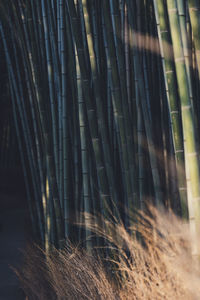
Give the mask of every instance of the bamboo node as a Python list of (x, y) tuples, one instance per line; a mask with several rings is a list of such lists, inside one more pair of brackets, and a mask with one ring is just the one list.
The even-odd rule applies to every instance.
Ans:
[(192, 153), (187, 153), (187, 156), (197, 156), (199, 154), (196, 152), (190, 152)]
[(183, 110), (191, 109), (191, 105), (186, 105), (180, 108), (182, 109)]
[(177, 13), (178, 12), (177, 8), (170, 8), (172, 9), (168, 9), (169, 14), (172, 13)]
[(177, 110), (173, 110), (175, 111), (171, 111), (171, 114), (178, 114), (180, 112)]
[(168, 30), (161, 30), (160, 32), (161, 34), (164, 33), (168, 33)]
[(185, 187), (179, 187), (179, 191), (184, 191), (188, 189)]
[(186, 59), (183, 57), (178, 57), (180, 58), (175, 58), (175, 62), (184, 61)]
[(199, 11), (200, 9), (200, 7), (190, 7), (189, 10), (192, 11)]
[(183, 153), (185, 151), (181, 149), (182, 150), (176, 150), (175, 153)]
[(200, 201), (200, 197), (195, 197), (194, 196), (193, 201)]

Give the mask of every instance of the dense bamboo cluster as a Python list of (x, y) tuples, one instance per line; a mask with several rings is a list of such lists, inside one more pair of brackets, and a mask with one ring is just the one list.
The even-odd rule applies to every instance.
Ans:
[(2, 0), (0, 6), (1, 18), (0, 27), (1, 45), (7, 65), (10, 95), (12, 100), (13, 113), (27, 188), (27, 196), (34, 226), (44, 244), (52, 243), (61, 248), (66, 237), (78, 241), (87, 239), (86, 245), (90, 246), (90, 232), (73, 226), (71, 222), (87, 224), (87, 218), (83, 218), (81, 212), (118, 215), (128, 227), (132, 221), (130, 217), (134, 208), (144, 208), (146, 201), (151, 201), (158, 206), (162, 204), (173, 209), (185, 218), (189, 217), (197, 225), (200, 219), (199, 128), (200, 124), (199, 85), (200, 68), (199, 41), (200, 17), (198, 1), (192, 0), (70, 0)]
[[(1, 71), (0, 78), (0, 91), (1, 95), (0, 104), (0, 170), (10, 169), (20, 165), (19, 156), (17, 149), (17, 141), (15, 131), (15, 126), (13, 122), (12, 109), (10, 101), (9, 92), (9, 86), (7, 80), (7, 76), (6, 65), (5, 60), (0, 60), (0, 67)], [(0, 57), (3, 57), (3, 46), (0, 49)]]
[(1, 109), (0, 128), (0, 169), (3, 170), (7, 169), (11, 169), (15, 167), (20, 166), (19, 155), (18, 151), (14, 151), (14, 149), (17, 149), (17, 144), (18, 144), (15, 132), (15, 129), (12, 117), (12, 113), (10, 104), (8, 100), (8, 94), (5, 99), (3, 94), (2, 96), (2, 100), (0, 104)]

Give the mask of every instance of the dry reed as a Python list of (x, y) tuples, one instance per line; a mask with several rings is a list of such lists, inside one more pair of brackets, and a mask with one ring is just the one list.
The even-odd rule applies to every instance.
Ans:
[(16, 271), (20, 279), (25, 292), (29, 300), (39, 299), (43, 300), (58, 299), (78, 299), (82, 300), (89, 299), (106, 299), (110, 300), (115, 299), (153, 299), (157, 300), (170, 299), (183, 299), (192, 300), (199, 299), (200, 289), (200, 273), (198, 263), (192, 256), (192, 240), (188, 225), (178, 218), (171, 212), (159, 211), (150, 206), (148, 214), (141, 212), (136, 215), (137, 222), (127, 232), (122, 223), (118, 223), (106, 221), (103, 227), (95, 226), (98, 222), (94, 222), (94, 218), (90, 218), (91, 222), (90, 229), (101, 237), (105, 237), (110, 245), (111, 256), (109, 259), (109, 265), (112, 265), (112, 269), (106, 268), (99, 256), (86, 253), (86, 251), (70, 246), (61, 251), (53, 250), (47, 254), (38, 247), (34, 246), (28, 248), (25, 254), (25, 261), (24, 268)]

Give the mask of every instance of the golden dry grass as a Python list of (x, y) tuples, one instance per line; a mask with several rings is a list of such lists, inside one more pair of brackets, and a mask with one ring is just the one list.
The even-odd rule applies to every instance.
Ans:
[[(112, 265), (112, 269), (108, 268), (105, 269), (99, 257), (89, 254), (84, 251), (71, 246), (61, 251), (53, 250), (50, 254), (46, 254), (37, 247), (29, 247), (25, 254), (25, 264), (23, 269), (16, 271), (19, 277), (25, 292), (28, 296), (28, 300), (37, 299), (45, 300), (56, 299), (69, 299), (71, 300), (78, 299), (82, 300), (87, 299), (124, 299), (128, 300), (135, 299), (153, 299), (157, 300), (170, 299), (181, 299), (192, 300), (199, 299), (200, 289), (200, 275), (198, 259), (194, 260), (191, 254), (192, 241), (189, 226), (179, 219), (172, 213), (161, 212), (150, 206), (148, 215), (141, 212), (137, 214), (137, 223), (128, 231), (124, 228), (123, 224), (105, 221), (104, 229), (95, 225), (95, 220), (90, 217), (91, 223), (91, 229), (100, 236), (105, 236), (113, 250), (108, 265)], [(118, 253), (118, 259), (117, 257), (114, 253)], [(135, 237), (137, 231), (137, 240)]]

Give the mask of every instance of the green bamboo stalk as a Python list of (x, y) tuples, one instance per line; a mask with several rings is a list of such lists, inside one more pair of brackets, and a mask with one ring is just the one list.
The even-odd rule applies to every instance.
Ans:
[[(2, 24), (1, 26), (1, 32), (5, 50), (8, 68), (11, 77), (13, 88), (15, 92), (16, 97), (16, 101), (22, 122), (23, 129), (25, 136), (25, 141), (31, 169), (32, 179), (34, 184), (35, 198), (35, 199), (39, 198), (40, 194), (38, 192), (38, 181), (36, 180), (37, 176), (37, 169), (35, 161), (35, 157), (33, 143), (31, 137), (30, 126), (29, 128), (27, 117), (25, 113), (22, 99), (23, 99), (22, 87), (22, 83), (20, 82), (20, 78), (18, 64), (17, 67), (18, 74), (15, 76), (13, 69), (14, 70), (8, 50), (8, 48), (3, 29)], [(40, 212), (40, 208), (38, 206), (38, 210), (40, 221), (41, 225), (42, 224)], [(15, 78), (19, 80), (18, 85), (18, 87)], [(16, 56), (15, 47), (14, 49), (15, 56)], [(19, 90), (18, 88), (19, 85)], [(42, 235), (42, 230), (41, 233)]]
[(110, 203), (110, 194), (108, 182), (108, 176), (106, 172), (103, 155), (101, 138), (99, 137), (99, 133), (97, 120), (96, 109), (94, 101), (92, 100), (91, 93), (89, 86), (88, 70), (87, 65), (84, 54), (84, 47), (81, 39), (80, 24), (78, 20), (74, 3), (72, 0), (68, 1), (69, 11), (71, 18), (71, 22), (74, 36), (76, 44), (79, 62), (81, 73), (83, 85), (83, 91), (86, 102), (87, 113), (93, 149), (95, 157), (96, 164), (96, 168), (98, 176), (99, 192), (101, 196), (101, 201), (106, 203)]
[[(145, 122), (145, 130), (148, 144), (148, 148), (149, 156), (150, 160), (151, 170), (153, 181), (155, 197), (155, 202), (158, 206), (163, 203), (163, 192), (161, 188), (161, 184), (160, 175), (158, 170), (158, 166), (157, 162), (156, 153), (153, 141), (153, 136), (151, 120), (150, 120), (148, 108), (146, 101), (146, 95), (144, 89), (144, 85), (145, 87), (142, 69), (140, 62), (140, 58), (138, 53), (138, 49), (137, 45), (138, 45), (137, 37), (134, 31), (133, 32), (134, 25), (133, 21), (131, 18), (131, 2), (127, 1), (129, 23), (132, 30), (133, 45), (135, 54), (133, 58), (134, 66), (134, 72), (137, 74), (138, 80), (139, 95), (140, 95), (143, 118)], [(138, 100), (136, 97), (136, 102)], [(137, 106), (139, 105), (138, 101)]]
[[(106, 34), (108, 46), (108, 51), (111, 68), (111, 74), (112, 78), (111, 82), (112, 86), (112, 94), (113, 106), (116, 113), (114, 114), (115, 118), (115, 122), (119, 129), (119, 134), (118, 136), (119, 140), (119, 144), (122, 148), (121, 152), (122, 156), (122, 161), (124, 172), (124, 181), (125, 187), (124, 192), (125, 192), (124, 196), (126, 203), (126, 207), (131, 207), (132, 204), (134, 191), (133, 190), (133, 176), (130, 170), (130, 166), (133, 166), (132, 153), (132, 142), (131, 123), (129, 118), (129, 114), (126, 106), (122, 104), (122, 95), (125, 96), (126, 91), (123, 87), (123, 95), (121, 88), (121, 79), (119, 75), (118, 63), (118, 59), (122, 55), (117, 55), (115, 46), (115, 42), (111, 19), (110, 14), (110, 7), (108, 1), (103, 1), (103, 9), (105, 24)], [(119, 45), (118, 50), (121, 51), (121, 45)], [(119, 28), (117, 27), (118, 34), (120, 34)], [(127, 101), (127, 94), (125, 99), (123, 101)], [(122, 69), (123, 59), (120, 69)], [(124, 64), (123, 69), (124, 71)]]
[(177, 171), (179, 190), (180, 199), (181, 203), (182, 215), (186, 219), (188, 215), (187, 194), (186, 181), (185, 170), (185, 164), (184, 151), (183, 138), (181, 116), (181, 112), (179, 108), (179, 96), (177, 92), (177, 83), (174, 63), (173, 60), (173, 51), (170, 47), (171, 43), (170, 30), (169, 32), (167, 17), (166, 8), (163, 1), (154, 0), (154, 6), (157, 25), (159, 41), (162, 60), (163, 68), (165, 79), (165, 88), (170, 112), (172, 127), (173, 139), (176, 161)]
[(193, 37), (195, 48), (195, 53), (197, 62), (197, 66), (199, 78), (200, 78), (200, 39), (199, 35), (200, 17), (200, 11), (199, 13), (200, 6), (198, 1), (194, 0), (188, 0), (189, 13), (190, 17), (191, 25), (192, 29)]
[(69, 163), (70, 165), (69, 158), (69, 151), (68, 147), (69, 143), (69, 132), (68, 115), (69, 117), (67, 102), (68, 104), (67, 93), (67, 57), (66, 38), (65, 11), (64, 0), (60, 0), (60, 25), (61, 47), (61, 69), (62, 91), (62, 116), (63, 138), (63, 144), (62, 142), (63, 148), (63, 190), (64, 212), (65, 232), (65, 236), (68, 237), (69, 235)]
[[(54, 73), (52, 61), (52, 50), (50, 46), (50, 41), (49, 32), (50, 30), (47, 18), (47, 12), (48, 14), (47, 6), (45, 2), (46, 1), (41, 1), (42, 5), (42, 15), (44, 31), (45, 46), (46, 54), (46, 59), (48, 75), (49, 93), (50, 100), (51, 106), (50, 104), (51, 109), (52, 123), (53, 138), (54, 156), (56, 175), (57, 181), (58, 183), (58, 166), (59, 168), (58, 159), (58, 143), (57, 132), (56, 111), (55, 96), (55, 92), (53, 84), (53, 75)], [(52, 16), (49, 17), (52, 18)]]
[(131, 92), (130, 71), (130, 67), (129, 63), (130, 59), (130, 53), (129, 49), (130, 51), (129, 46), (130, 46), (129, 35), (128, 20), (127, 5), (125, 4), (124, 10), (125, 8), (124, 25), (124, 44), (125, 60), (126, 78), (126, 84), (127, 96), (127, 100), (129, 105), (129, 109), (131, 109)]
[[(41, 201), (43, 208), (45, 228), (45, 234), (44, 232), (45, 239), (44, 244), (46, 249), (47, 249), (49, 244), (50, 234), (49, 229), (50, 231), (48, 219), (49, 211), (49, 205), (46, 197), (45, 186), (44, 172), (42, 169), (42, 160), (41, 153), (42, 153), (41, 149), (39, 145), (40, 141), (39, 140), (41, 139), (39, 135), (38, 130), (36, 123), (37, 123), (37, 119), (35, 113), (35, 109), (33, 99), (32, 100), (33, 97), (30, 85), (29, 75), (29, 71), (25, 62), (23, 62), (24, 66), (25, 74), (27, 85), (30, 103), (31, 110), (31, 114), (33, 119), (33, 124), (35, 139), (36, 142), (37, 156), (39, 173), (39, 177), (41, 189)], [(24, 109), (24, 115), (25, 113), (25, 107)], [(16, 63), (17, 65), (17, 60)], [(38, 198), (37, 201), (39, 200)]]
[[(193, 99), (192, 103), (194, 112), (195, 124), (197, 133), (199, 130), (199, 121), (200, 110), (198, 98), (199, 98), (199, 91), (200, 87), (199, 85), (199, 81), (195, 80), (193, 80), (193, 78), (195, 79), (200, 78), (200, 44), (199, 33), (200, 17), (199, 8), (200, 10), (200, 5), (198, 1), (190, 0), (191, 1), (187, 1), (186, 5), (187, 11), (187, 24), (186, 24), (188, 32), (187, 33), (188, 43), (190, 47), (189, 50), (188, 57), (189, 55), (187, 66), (186, 64), (187, 70), (190, 66), (190, 71), (192, 72), (193, 70), (193, 76), (190, 83), (192, 85), (193, 91)], [(198, 147), (198, 152), (199, 150), (199, 135), (196, 136)]]
[(95, 51), (94, 39), (92, 36), (90, 22), (91, 24), (91, 17), (89, 17), (89, 14), (87, 6), (87, 1), (83, 0), (83, 10), (86, 30), (88, 47), (88, 51), (89, 59), (91, 66), (91, 73), (92, 79), (94, 86), (94, 93), (96, 102), (98, 122), (102, 138), (103, 149), (104, 153), (104, 158), (106, 166), (106, 171), (108, 175), (108, 179), (110, 188), (110, 192), (112, 196), (112, 199), (115, 203), (117, 200), (116, 201), (117, 194), (116, 196), (115, 189), (114, 176), (112, 170), (112, 166), (113, 162), (111, 153), (110, 149), (110, 145), (108, 135), (108, 129), (106, 125), (104, 110), (101, 99), (102, 95), (100, 91), (100, 80), (98, 72), (98, 66)]
[[(121, 102), (123, 111), (124, 119), (124, 123), (126, 134), (127, 149), (129, 168), (128, 172), (130, 179), (131, 189), (129, 197), (128, 195), (129, 201), (128, 201), (130, 208), (134, 198), (135, 191), (134, 190), (134, 180), (135, 176), (134, 172), (135, 168), (134, 161), (132, 153), (133, 153), (133, 140), (132, 125), (132, 121), (128, 107), (128, 96), (126, 76), (126, 58), (127, 52), (125, 52), (125, 47), (123, 47), (123, 43), (125, 42), (123, 38), (125, 29), (124, 28), (124, 5), (122, 1), (118, 6), (116, 1), (113, 1), (112, 5), (113, 7), (113, 13), (111, 8), (111, 14), (114, 15), (113, 19), (115, 20), (113, 28), (113, 31), (116, 35), (116, 52), (119, 69), (119, 74), (121, 90)], [(121, 16), (121, 22), (119, 20)]]
[(91, 249), (91, 243), (89, 239), (91, 234), (92, 233), (88, 230), (89, 226), (90, 222), (91, 224), (90, 216), (92, 212), (91, 200), (89, 182), (88, 158), (87, 135), (85, 120), (85, 104), (83, 100), (82, 88), (81, 79), (80, 67), (79, 66), (78, 59), (76, 56), (77, 84), (78, 95), (79, 115), (80, 130), (81, 146), (81, 150), (82, 172), (82, 176), (83, 196), (84, 208), (84, 212), (88, 214), (89, 215), (85, 218), (86, 238), (86, 247), (87, 249)]
[[(47, 124), (47, 120), (48, 116), (46, 115), (45, 117), (45, 107), (47, 103), (43, 102), (41, 96), (41, 90), (39, 84), (39, 77), (37, 73), (35, 70), (34, 62), (31, 55), (31, 51), (32, 50), (28, 51), (29, 55), (29, 61), (30, 65), (31, 75), (30, 79), (34, 82), (34, 87), (33, 91), (36, 98), (39, 111), (39, 116), (41, 120), (41, 124), (43, 132), (44, 143), (45, 147), (45, 151), (48, 175), (52, 186), (52, 189), (53, 199), (55, 207), (55, 211), (57, 227), (59, 245), (61, 246), (62, 242), (62, 216), (59, 205), (59, 201), (58, 197), (57, 186), (54, 169), (54, 165), (52, 153), (52, 148), (49, 129)], [(38, 12), (40, 13), (42, 8), (38, 5)], [(28, 41), (28, 37), (27, 36), (26, 41), (27, 47), (29, 47)]]
[[(179, 92), (181, 102), (182, 116), (183, 132), (185, 143), (186, 170), (186, 172), (189, 172), (189, 176), (191, 183), (191, 192), (193, 204), (189, 204), (194, 207), (196, 228), (197, 229), (199, 225), (200, 217), (200, 193), (199, 184), (200, 180), (199, 167), (199, 162), (198, 158), (197, 147), (195, 139), (195, 128), (193, 118), (191, 100), (190, 101), (189, 84), (187, 78), (187, 73), (185, 64), (184, 60), (183, 45), (182, 47), (181, 33), (178, 15), (176, 2), (173, 0), (168, 0), (167, 3), (169, 18), (173, 46), (175, 62)], [(190, 208), (189, 210), (189, 216), (190, 214)], [(188, 196), (188, 201), (190, 200)]]
[(78, 108), (77, 91), (77, 87), (76, 83), (77, 79), (76, 68), (75, 47), (69, 15), (67, 10), (66, 26), (67, 30), (66, 34), (67, 38), (67, 53), (70, 58), (67, 63), (68, 75), (67, 74), (68, 88), (68, 94), (72, 95), (69, 98), (68, 112), (69, 132), (69, 144), (71, 149), (69, 154), (71, 158), (70, 159), (70, 164), (69, 179), (73, 176), (73, 180), (70, 179), (72, 187), (70, 187), (70, 197), (74, 196), (75, 202), (74, 200), (73, 206), (70, 200), (70, 208), (78, 218), (78, 205), (79, 207), (78, 200), (80, 199), (81, 185), (81, 171), (80, 173), (81, 165), (81, 151), (80, 140), (79, 117)]
[(143, 210), (144, 210), (145, 206), (145, 133), (141, 109), (139, 104), (137, 111), (138, 115), (137, 123), (138, 122), (137, 126), (138, 136), (138, 176), (139, 194), (139, 208)]

